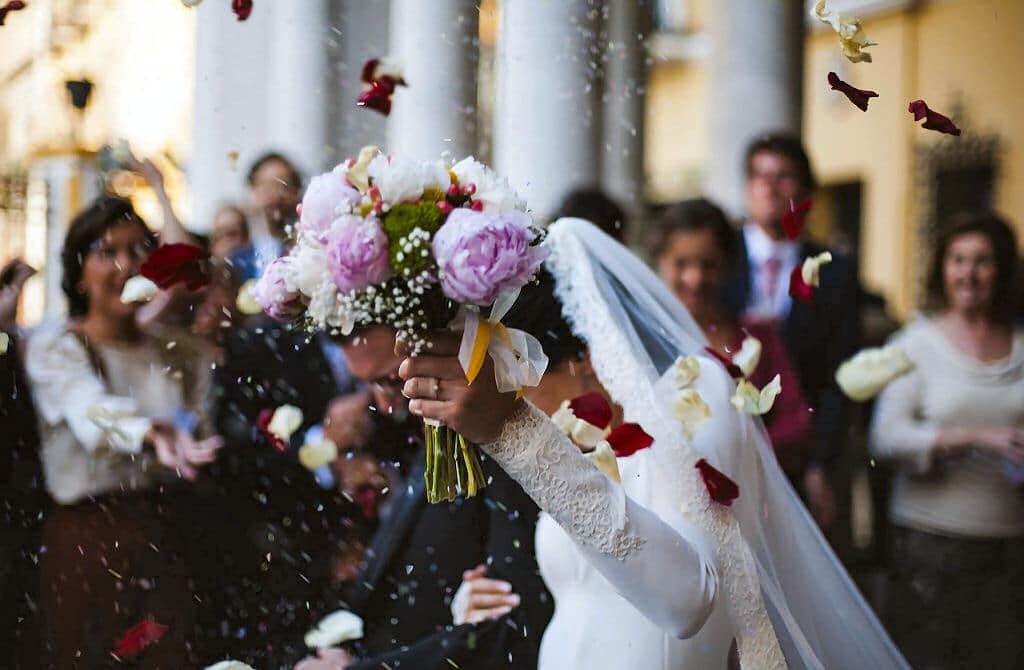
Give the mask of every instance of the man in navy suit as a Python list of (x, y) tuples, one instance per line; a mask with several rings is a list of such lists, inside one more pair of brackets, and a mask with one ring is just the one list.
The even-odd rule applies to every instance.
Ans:
[(849, 258), (833, 253), (834, 260), (821, 269), (820, 287), (815, 289), (813, 303), (792, 299), (788, 292), (790, 273), (808, 257), (826, 250), (802, 237), (790, 241), (783, 231), (782, 218), (793, 207), (808, 199), (816, 186), (809, 160), (798, 138), (783, 134), (762, 136), (750, 144), (745, 156), (746, 182), (745, 186), (746, 218), (740, 233), (741, 260), (726, 287), (725, 301), (744, 320), (769, 320), (777, 324), (796, 369), (804, 394), (814, 410), (813, 444), (808, 445), (806, 470), (795, 484), (801, 489), (810, 509), (822, 528), (828, 528), (836, 518), (836, 501), (826, 472), (844, 447), (848, 425), (848, 402), (834, 381), (835, 370), (842, 361), (855, 353), (859, 346), (859, 286), (856, 266)]

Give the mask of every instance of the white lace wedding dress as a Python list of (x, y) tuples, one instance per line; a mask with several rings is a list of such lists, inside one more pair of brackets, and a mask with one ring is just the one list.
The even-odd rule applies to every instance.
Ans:
[[(595, 373), (629, 420), (639, 423), (655, 440), (650, 448), (618, 461), (622, 485), (604, 476), (543, 413), (528, 403), (505, 425), (498, 441), (481, 446), (545, 511), (537, 530), (538, 559), (544, 577), (555, 598), (555, 615), (543, 637), (540, 655), (541, 670), (634, 668), (664, 670), (725, 668), (734, 639), (742, 668), (904, 669), (908, 667), (829, 548), (776, 463), (762, 425), (728, 404), (735, 385), (721, 366), (704, 356), (694, 387), (710, 407), (712, 418), (691, 439), (671, 411), (678, 394), (672, 365), (681, 355), (701, 355), (706, 344), (700, 330), (674, 297), (638, 258), (585, 221), (567, 218), (550, 225), (546, 243), (552, 251), (547, 266), (556, 279), (556, 293), (574, 333), (586, 342)], [(695, 465), (703, 457), (740, 487), (739, 497), (731, 507), (712, 502)]]

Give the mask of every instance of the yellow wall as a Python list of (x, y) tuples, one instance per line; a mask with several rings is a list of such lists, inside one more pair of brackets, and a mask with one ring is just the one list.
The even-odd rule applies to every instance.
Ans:
[[(865, 18), (865, 33), (880, 44), (871, 48), (873, 63), (851, 64), (842, 57), (836, 37), (832, 31), (813, 29), (806, 39), (804, 137), (820, 181), (826, 185), (855, 180), (863, 181), (861, 274), (867, 286), (886, 295), (898, 315), (907, 316), (914, 308), (918, 267), (914, 265), (919, 217), (915, 179), (915, 147), (945, 140), (945, 136), (916, 127), (907, 109), (909, 101), (922, 97), (937, 111), (953, 115), (955, 102), (962, 101), (966, 118), (956, 119), (967, 140), (971, 134), (996, 134), (1001, 138), (1000, 172), (996, 190), (997, 208), (1014, 222), (1024, 239), (1024, 101), (1019, 71), (1024, 63), (1024, 42), (1018, 33), (1024, 25), (1024, 3), (1019, 0), (951, 0), (926, 3), (914, 9)], [(655, 63), (650, 81), (648, 109), (647, 164), (650, 197), (658, 202), (692, 194), (692, 184), (681, 177), (699, 172), (706, 156), (707, 86), (703, 62)], [(826, 77), (830, 70), (857, 87), (876, 90), (880, 95), (865, 114), (827, 86)]]

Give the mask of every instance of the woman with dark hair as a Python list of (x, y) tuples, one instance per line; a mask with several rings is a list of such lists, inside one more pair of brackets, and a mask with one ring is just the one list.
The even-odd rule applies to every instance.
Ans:
[(136, 314), (140, 304), (121, 302), (122, 289), (154, 246), (154, 237), (127, 200), (103, 196), (72, 220), (62, 252), (63, 288), (68, 300), (70, 321), (34, 333), (27, 346), (26, 364), (40, 419), (41, 454), (48, 491), (59, 505), (45, 522), (41, 568), (43, 598), (57, 667), (106, 667), (118, 637), (141, 620), (152, 618), (170, 627), (163, 640), (144, 653), (141, 667), (185, 667), (190, 602), (183, 576), (171, 562), (161, 510), (162, 483), (195, 478), (197, 467), (214, 460), (220, 438), (194, 439), (193, 430), (201, 421), (206, 371), (192, 359), (186, 337), (156, 337), (139, 330)]
[(728, 308), (722, 299), (723, 288), (737, 261), (738, 250), (737, 237), (721, 209), (706, 199), (693, 199), (671, 205), (662, 214), (650, 253), (661, 278), (676, 295), (697, 322), (713, 350), (728, 358), (739, 350), (745, 337), (752, 336), (762, 344), (761, 360), (749, 377), (751, 382), (760, 389), (776, 375), (780, 375), (782, 390), (771, 412), (763, 418), (774, 450), (783, 469), (791, 479), (798, 477), (806, 464), (807, 448), (811, 431), (810, 413), (783, 342), (772, 324), (761, 321), (741, 322)]
[(1013, 325), (1013, 302), (1021, 297), (1016, 284), (1017, 242), (1006, 221), (991, 213), (964, 213), (951, 218), (937, 237), (927, 284), (928, 315), (911, 323), (893, 339), (915, 366), (912, 372), (890, 384), (878, 399), (870, 436), (875, 457), (892, 460), (898, 467), (889, 513), (894, 528), (892, 570), (887, 609), (894, 636), (915, 668), (1019, 667), (1024, 659), (1024, 601), (1021, 586), (1024, 582), (1024, 509), (1021, 486), (1024, 481), (1024, 328)]

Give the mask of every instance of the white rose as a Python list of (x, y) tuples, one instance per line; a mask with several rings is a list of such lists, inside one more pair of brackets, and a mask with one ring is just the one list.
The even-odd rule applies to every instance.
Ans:
[(801, 275), (804, 283), (810, 286), (816, 287), (820, 285), (820, 270), (821, 266), (831, 262), (833, 258), (830, 252), (827, 251), (812, 257), (807, 258), (803, 263), (801, 269)]
[(607, 441), (602, 440), (597, 445), (595, 449), (586, 455), (593, 462), (596, 467), (610, 479), (616, 482), (621, 482), (621, 479), (617, 464), (615, 453)]
[(253, 315), (262, 313), (262, 308), (255, 298), (253, 291), (257, 283), (257, 279), (250, 279), (243, 283), (238, 292), (236, 300), (236, 306), (241, 314), (248, 315)]
[(242, 662), (234, 660), (225, 660), (206, 667), (205, 670), (255, 670), (250, 666)]
[(337, 446), (333, 440), (325, 438), (319, 442), (303, 445), (298, 452), (298, 460), (304, 467), (312, 471), (337, 459), (339, 454)]
[(863, 350), (838, 367), (835, 378), (839, 386), (847, 396), (856, 401), (863, 402), (875, 396), (887, 385), (895, 379), (913, 370), (915, 366), (897, 345), (889, 345), (884, 347)]
[(730, 401), (737, 410), (743, 413), (754, 415), (763, 415), (770, 411), (777, 397), (781, 391), (780, 375), (776, 375), (760, 392), (754, 385), (744, 379), (740, 381), (735, 392)]
[(709, 407), (697, 391), (691, 388), (681, 389), (673, 405), (673, 411), (675, 416), (680, 422), (684, 433), (688, 439), (692, 439), (696, 431), (711, 418), (711, 412)]
[(755, 370), (759, 362), (762, 351), (762, 344), (758, 339), (748, 335), (744, 339), (739, 350), (732, 357), (732, 361), (741, 371), (745, 377), (749, 377)]
[(127, 304), (135, 302), (147, 302), (155, 296), (158, 290), (157, 285), (147, 278), (140, 275), (136, 275), (127, 280), (123, 288), (120, 298), (121, 302)]
[(518, 195), (505, 178), (500, 177), (486, 166), (470, 156), (452, 166), (451, 170), (457, 176), (460, 186), (475, 185), (475, 191), (471, 197), (471, 201), (482, 203), (484, 211), (492, 212), (525, 211), (526, 207), (525, 201)]
[(363, 635), (363, 620), (353, 613), (347, 610), (338, 610), (322, 619), (316, 626), (305, 635), (304, 641), (308, 647), (317, 649), (331, 647), (352, 640), (361, 639)]
[(297, 407), (285, 404), (276, 409), (268, 425), (268, 431), (282, 440), (288, 442), (295, 431), (302, 425), (303, 419), (303, 412)]
[(422, 196), (425, 188), (432, 187), (447, 190), (448, 184), (443, 182), (450, 181), (446, 169), (442, 178), (435, 164), (421, 163), (398, 157), (379, 155), (370, 162), (367, 172), (372, 181), (373, 186), (379, 189), (383, 202), (391, 206), (404, 202), (416, 201)]
[(677, 359), (674, 365), (676, 385), (678, 389), (683, 389), (688, 387), (700, 376), (700, 360), (693, 356), (685, 356)]

